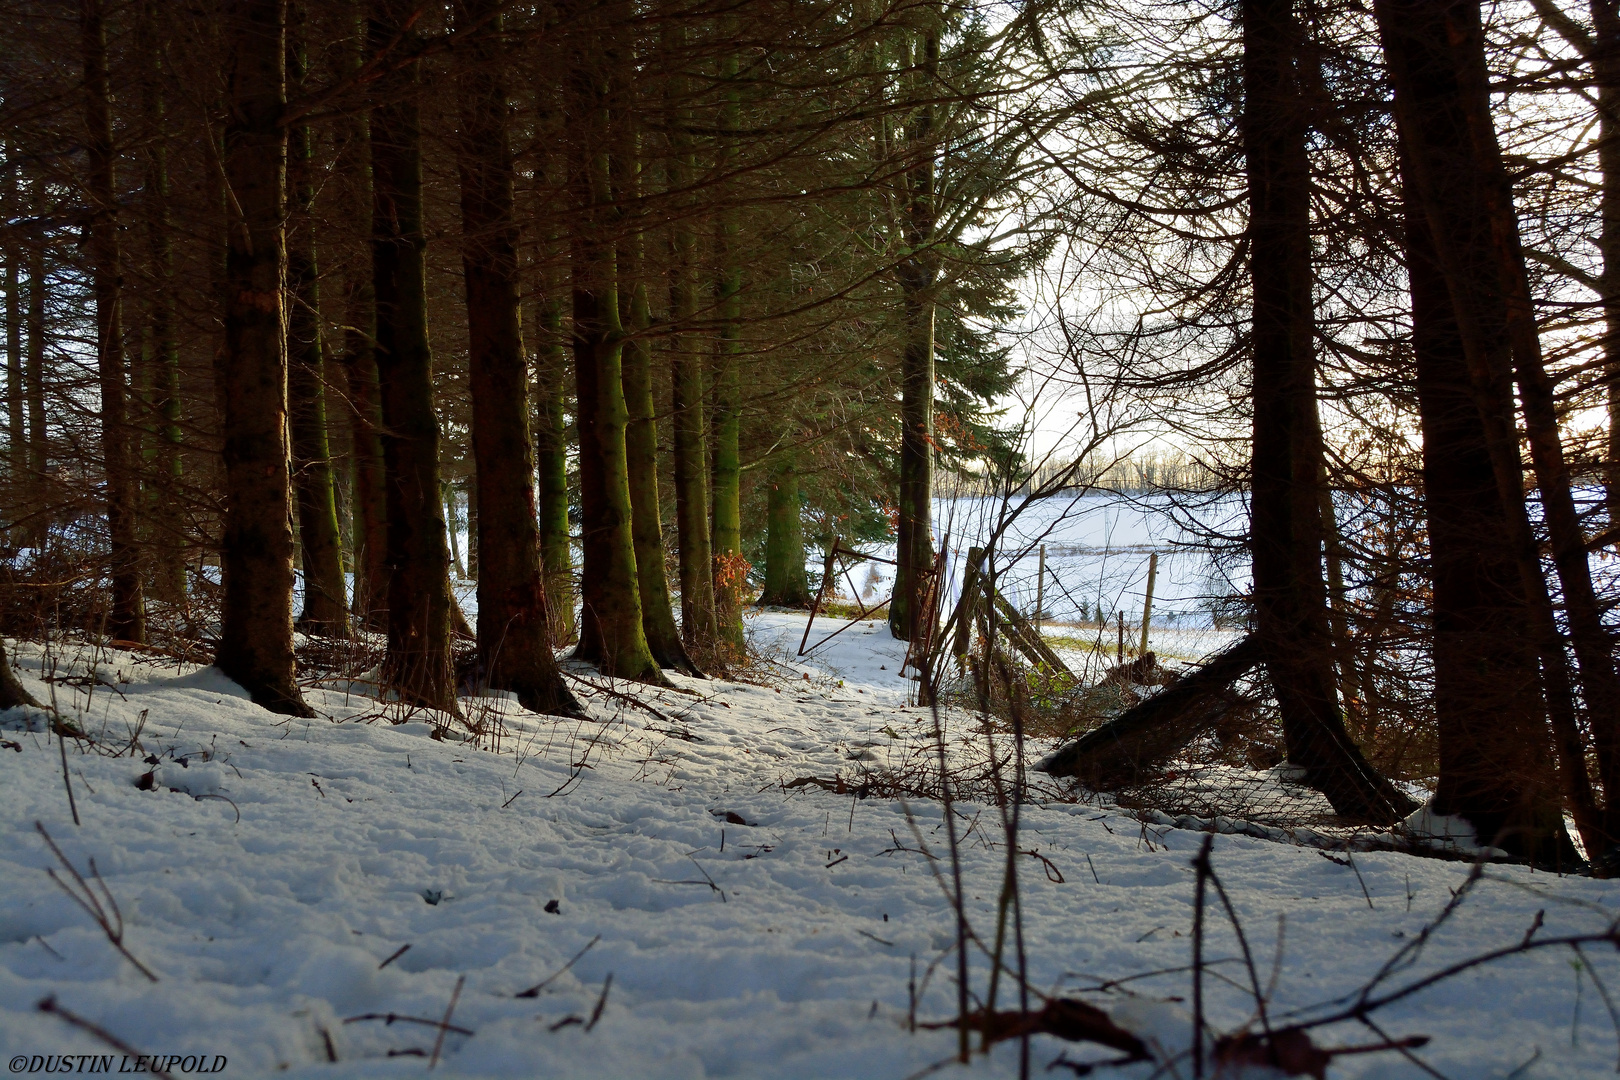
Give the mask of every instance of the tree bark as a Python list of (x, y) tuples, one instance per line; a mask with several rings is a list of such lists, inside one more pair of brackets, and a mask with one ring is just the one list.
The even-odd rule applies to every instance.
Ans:
[(142, 90), (143, 110), (148, 128), (144, 185), (147, 248), (153, 282), (150, 332), (152, 347), (150, 378), (156, 423), (154, 465), (151, 534), (156, 541), (152, 559), (152, 581), (155, 593), (169, 602), (183, 604), (186, 599), (186, 544), (183, 509), (179, 502), (183, 476), (180, 385), (180, 354), (177, 328), (166, 103), (163, 91), (164, 75), (157, 46), (159, 9), (154, 0), (144, 0), (139, 13), (140, 47), (149, 51), (150, 68)]
[[(669, 308), (673, 331), (670, 341), (673, 470), (682, 639), (688, 650), (706, 664), (718, 640), (713, 581), (708, 482), (704, 366), (697, 337), (692, 329), (698, 310), (697, 230), (693, 222), (690, 191), (697, 170), (692, 138), (687, 130), (692, 114), (684, 106), (690, 82), (677, 69), (666, 82), (665, 126), (669, 134), (668, 183), (675, 208), (668, 231)], [(686, 47), (685, 29), (678, 25), (664, 28), (662, 42), (666, 55), (679, 55)]]
[[(645, 633), (650, 651), (661, 667), (696, 677), (702, 675), (685, 650), (675, 619), (666, 576), (658, 477), (656, 412), (653, 397), (651, 349), (645, 336), (632, 336), (626, 341), (622, 365), (622, 379), (627, 409), (626, 448), (632, 510), (632, 529)], [(633, 331), (646, 331), (651, 324), (645, 286), (637, 282), (631, 305)]]
[(1567, 660), (1525, 501), (1519, 439), (1511, 407), (1515, 364), (1531, 455), (1564, 599), (1605, 796), (1617, 789), (1615, 671), (1596, 604), (1561, 451), (1549, 380), (1542, 365), (1508, 181), (1493, 132), (1478, 6), (1459, 0), (1437, 3), (1378, 0), (1375, 10), (1395, 92), (1395, 107), (1413, 200), (1427, 222), (1437, 268), (1445, 283), (1500, 502), (1507, 515), (1508, 541), (1528, 606), (1531, 636), (1540, 653), (1543, 683), (1567, 791), (1589, 852), (1601, 858), (1613, 847), (1614, 828), (1581, 795), (1586, 768), (1574, 719)]
[(278, 124), (285, 101), (285, 0), (234, 0), (227, 9), (230, 57), (224, 167), (234, 210), (228, 234), (225, 345), (218, 380), (223, 416), (227, 503), (222, 550), (224, 598), (216, 665), (270, 711), (302, 716), (313, 715), (296, 684), (291, 605), (294, 580), (286, 401), (287, 384), (284, 291), (286, 260), (284, 244), (286, 134)]
[[(412, 60), (388, 79), (372, 112), (373, 211), (372, 254), (377, 327), (375, 352), (382, 418), (386, 500), (388, 645), (383, 668), (383, 682), (411, 704), (457, 713), (450, 649), (452, 613), (446, 528), (440, 495), (439, 428), (433, 405), (432, 359), (427, 326), (419, 64)], [(410, 0), (372, 0), (368, 37), (374, 53), (395, 47), (398, 38), (409, 48), (415, 35), (406, 22), (416, 9)]]
[(489, 687), (517, 692), (520, 704), (535, 712), (580, 716), (584, 711), (565, 685), (553, 655), (535, 501), (533, 445), (529, 433), (528, 371), (521, 333), (517, 226), (514, 213), (515, 174), (507, 124), (507, 66), (500, 40), (499, 0), (460, 0), (457, 20), (475, 28), (458, 86), (462, 127), (458, 142), (476, 493), (476, 549), (482, 553), (477, 578), (478, 611), (477, 642), (480, 675)]
[[(20, 270), (21, 254), (15, 242), (6, 244), (0, 255), (4, 262), (5, 317), (6, 325), (6, 396), (7, 418), (6, 470), (12, 508), (8, 514), (7, 526), (14, 525), (19, 506), (16, 494), (24, 484), (27, 461), (26, 411), (25, 406), (21, 277)], [(8, 195), (15, 199), (15, 178), (8, 182)]]
[[(626, 459), (632, 510), (632, 528), (644, 631), (650, 652), (661, 667), (696, 677), (701, 674), (687, 653), (675, 621), (666, 574), (658, 473), (658, 434), (653, 392), (652, 351), (647, 332), (653, 323), (644, 275), (643, 235), (638, 221), (625, 221), (620, 251), (622, 316), (630, 322), (621, 360), (622, 387), (627, 408)], [(629, 88), (625, 88), (617, 120), (617, 163), (614, 170), (615, 202), (633, 213), (640, 213), (640, 145)]]
[[(373, 270), (369, 260), (350, 269), (344, 288), (344, 344), (341, 364), (346, 390), (352, 459), (352, 543), (354, 555), (354, 585), (351, 610), (361, 628), (376, 632), (387, 631), (387, 527), (385, 470), (381, 434), (383, 429), (375, 350), (377, 326)], [(342, 211), (355, 235), (369, 239), (373, 233), (374, 190), (372, 177), (370, 116), (361, 111), (349, 119), (346, 152), (339, 165), (343, 172)], [(353, 10), (354, 47), (348, 51), (347, 66), (350, 74), (364, 63), (368, 25), (360, 7), (366, 0), (356, 0)]]
[[(289, 187), (295, 204), (288, 241), (289, 326), (289, 407), (304, 582), (304, 608), (296, 625), (305, 632), (336, 637), (348, 636), (347, 597), (328, 434), (324, 381), (325, 349), (321, 320), (313, 206), (315, 191), (312, 132), (307, 124), (294, 125), (289, 136)], [(296, 87), (304, 84), (306, 44), (300, 40), (291, 42), (289, 78)]]
[(570, 134), (568, 176), (573, 225), (570, 242), (573, 288), (574, 355), (579, 428), (583, 563), (580, 638), (575, 657), (597, 664), (605, 675), (666, 684), (645, 637), (634, 543), (625, 433), (628, 417), (623, 390), (622, 351), (625, 334), (619, 311), (617, 259), (607, 217), (612, 200), (610, 182), (609, 72), (615, 70), (615, 58), (602, 39), (610, 32), (596, 25), (574, 31), (587, 39), (575, 52), (568, 78), (565, 119)]
[[(931, 523), (932, 505), (935, 305), (934, 290), (938, 278), (937, 259), (930, 250), (936, 223), (936, 108), (929, 104), (918, 107), (906, 127), (906, 152), (915, 159), (905, 174), (905, 212), (900, 226), (907, 254), (895, 270), (901, 288), (904, 341), (901, 369), (900, 446), (897, 534), (896, 579), (888, 617), (893, 637), (910, 641), (924, 637), (926, 575), (933, 566)], [(918, 74), (917, 96), (926, 99), (935, 95), (940, 46), (939, 13), (929, 8), (927, 27), (914, 43), (913, 65)]]
[[(1450, 298), (1435, 258), (1428, 222), (1409, 199), (1406, 209), (1406, 247), (1413, 311), (1413, 342), (1423, 447), (1424, 490), (1433, 588), (1435, 709), (1438, 724), (1440, 769), (1433, 810), (1467, 818), (1481, 841), (1537, 862), (1572, 864), (1577, 859), (1563, 827), (1562, 809), (1551, 765), (1537, 651), (1523, 630), (1530, 617), (1511, 543), (1508, 510), (1502, 505)], [(1512, 414), (1510, 399), (1496, 402), (1498, 412)], [(1590, 805), (1588, 790), (1577, 798)]]
[(1416, 804), (1373, 771), (1346, 733), (1335, 692), (1323, 570), (1320, 482), (1322, 447), (1316, 401), (1306, 106), (1295, 67), (1302, 62), (1303, 33), (1290, 0), (1245, 0), (1242, 7), (1244, 108), (1242, 122), (1250, 215), (1247, 235), (1253, 307), (1253, 432), (1251, 535), (1257, 637), (1279, 706), (1289, 762), (1304, 769), (1306, 782), (1324, 793), (1340, 817), (1386, 826), (1413, 810)]
[(576, 639), (572, 551), (570, 539), (566, 409), (567, 355), (564, 338), (560, 275), (548, 272), (545, 296), (541, 304), (542, 338), (535, 374), (536, 398), (536, 441), (539, 487), (539, 516), (541, 557), (554, 643), (562, 646)]
[(791, 607), (807, 607), (811, 599), (805, 566), (802, 512), (795, 458), (791, 450), (782, 450), (773, 464), (768, 478), (766, 561), (765, 587), (760, 603)]
[[(748, 567), (741, 550), (741, 395), (739, 363), (740, 352), (742, 271), (737, 250), (742, 230), (735, 209), (723, 211), (718, 226), (717, 249), (719, 260), (718, 300), (721, 326), (710, 387), (712, 406), (710, 413), (712, 448), (710, 492), (711, 506), (712, 587), (717, 631), (716, 649), (730, 662), (741, 658), (745, 645), (741, 609)], [(731, 83), (721, 108), (722, 155), (727, 161), (737, 156), (735, 131), (740, 123), (740, 92), (734, 84), (739, 72), (739, 57), (729, 52), (721, 61), (721, 80)]]
[(1598, 289), (1603, 315), (1603, 355), (1607, 384), (1608, 438), (1606, 480), (1607, 503), (1611, 525), (1620, 521), (1620, 0), (1591, 0), (1589, 7), (1594, 30), (1589, 54), (1598, 101), (1598, 167), (1600, 178), (1600, 233), (1597, 245), (1603, 260)]
[(28, 543), (39, 546), (47, 536), (50, 519), (48, 475), (49, 465), (49, 447), (45, 400), (45, 357), (47, 345), (45, 310), (46, 274), (44, 253), (41, 245), (32, 245), (28, 254), (28, 305), (27, 318), (28, 340), (25, 370), (27, 393), (29, 440), (29, 486), (26, 492), (31, 524), (27, 532)]
[(123, 345), (121, 270), (117, 229), (117, 201), (103, 0), (80, 0), (80, 25), (85, 94), (86, 197), (90, 206), (88, 251), (95, 304), (97, 365), (100, 396), (102, 454), (105, 477), (113, 603), (106, 622), (106, 632), (115, 639), (145, 642), (146, 627), (136, 519), (136, 482), (131, 455), (131, 440), (127, 416), (127, 379)]

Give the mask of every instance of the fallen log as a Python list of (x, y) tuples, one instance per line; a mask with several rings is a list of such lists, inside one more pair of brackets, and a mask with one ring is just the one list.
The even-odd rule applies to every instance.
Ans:
[(1250, 634), (1151, 697), (1046, 758), (1035, 767), (1054, 776), (1074, 776), (1096, 791), (1139, 783), (1155, 765), (1169, 759), (1202, 734), (1214, 729), (1236, 700), (1228, 689), (1262, 660), (1258, 639)]

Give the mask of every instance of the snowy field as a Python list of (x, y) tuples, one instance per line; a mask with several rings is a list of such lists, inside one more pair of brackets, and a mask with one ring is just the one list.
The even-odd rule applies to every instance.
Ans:
[[(54, 683), (59, 708), (98, 739), (100, 751), (68, 748), (68, 770), (82, 825), (73, 825), (57, 743), (23, 712), (6, 713), (0, 761), (0, 1046), (5, 1056), (114, 1053), (104, 1042), (35, 1007), (47, 998), (144, 1054), (226, 1055), (225, 1077), (412, 1077), (426, 1074), (439, 1029), (407, 1018), (451, 1022), (434, 1072), (453, 1077), (866, 1077), (905, 1080), (952, 1056), (955, 1032), (910, 1027), (954, 1015), (954, 920), (933, 869), (948, 864), (939, 805), (847, 794), (880, 770), (915, 771), (932, 763), (932, 716), (904, 705), (903, 650), (879, 624), (860, 624), (764, 686), (676, 679), (683, 692), (618, 687), (652, 710), (597, 691), (588, 723), (541, 718), (491, 698), (464, 703), (483, 733), (471, 741), (433, 739), (435, 717), (398, 718), (344, 685), (309, 689), (320, 719), (291, 721), (262, 711), (213, 671), (110, 655), (15, 646), (25, 684), (43, 699), (42, 664), (84, 679)], [(1025, 807), (1019, 857), (1029, 969), (1035, 991), (1072, 993), (1105, 1008), (1169, 1059), (1097, 1075), (1191, 1077), (1186, 972), (1112, 982), (1189, 963), (1197, 833), (1143, 824), (1118, 811), (1054, 797)], [(1375, 852), (1336, 862), (1313, 850), (1220, 835), (1212, 858), (1247, 932), (1274, 1024), (1356, 990), (1431, 920), (1468, 876), (1468, 865)], [(1376, 1014), (1391, 1036), (1429, 1035), (1421, 1060), (1447, 1078), (1611, 1076), (1618, 1051), (1602, 998), (1620, 988), (1613, 948), (1539, 950), (1465, 973)], [(1617, 884), (1494, 866), (1393, 987), (1478, 953), (1537, 937), (1603, 930), (1620, 904)], [(1006, 854), (995, 808), (958, 804), (967, 916), (989, 942)], [(159, 979), (151, 983), (45, 873), (65, 874), (34, 826), (38, 820), (82, 874), (92, 859), (124, 919), (123, 946)], [(1216, 919), (1209, 935), (1208, 1016), (1220, 1032), (1253, 1020), (1232, 931)], [(1429, 1076), (1397, 1052), (1343, 1057), (1327, 1070), (1332, 1078)], [(1034, 1037), (1033, 1075), (1073, 1075), (1053, 1061), (1101, 1061), (1110, 1050)], [(759, 614), (749, 624), (759, 647), (791, 655), (803, 629), (802, 616)], [(1016, 1041), (965, 1067), (947, 1064), (931, 1075), (1016, 1076)], [(946, 717), (953, 763), (983, 755), (968, 717)], [(1368, 1029), (1352, 1024), (1317, 1034), (1329, 1047), (1377, 1041)], [(973, 993), (985, 990), (985, 954), (970, 946)]]
[[(1111, 621), (1122, 612), (1129, 632), (1139, 630), (1152, 556), (1158, 555), (1152, 621), (1155, 631), (1211, 627), (1213, 609), (1221, 598), (1247, 590), (1247, 577), (1230, 578), (1202, 545), (1210, 532), (1242, 533), (1242, 524), (1233, 518), (1242, 508), (1231, 498), (1197, 509), (1176, 509), (1164, 496), (1131, 496), (1108, 492), (1076, 497), (1061, 495), (1029, 503), (1014, 517), (1000, 500), (984, 498), (936, 499), (932, 514), (936, 546), (949, 550), (946, 612), (959, 595), (966, 550), (983, 546), (999, 531), (995, 566), (1000, 589), (1018, 609), (1033, 615), (1038, 597), (1048, 618), (1061, 623), (1095, 623), (1100, 615)], [(846, 599), (880, 600), (892, 591), (893, 568), (876, 562), (859, 564), (837, 582), (840, 596)], [(864, 552), (893, 560), (893, 545), (859, 545)], [(1041, 547), (1046, 549), (1046, 579), (1037, 591)], [(812, 556), (806, 564), (815, 576), (821, 574), (820, 556)]]

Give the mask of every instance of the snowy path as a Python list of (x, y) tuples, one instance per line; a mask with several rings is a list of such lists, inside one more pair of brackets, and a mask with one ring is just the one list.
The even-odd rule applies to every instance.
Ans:
[[(952, 1054), (954, 1034), (907, 1030), (908, 982), (915, 956), (922, 1020), (947, 1018), (954, 1006), (951, 915), (915, 837), (901, 803), (784, 784), (926, 761), (932, 718), (903, 704), (902, 649), (878, 624), (846, 632), (800, 675), (770, 687), (676, 680), (699, 694), (640, 693), (663, 717), (594, 698), (595, 723), (552, 721), (491, 700), (468, 704), (488, 722), (504, 717), (500, 748), (433, 740), (429, 723), (287, 721), (256, 708), (213, 672), (105, 658), (97, 670), (117, 689), (56, 687), (63, 709), (114, 746), (139, 728), (142, 748), (161, 757), (155, 790), (138, 790), (142, 758), (69, 755), (83, 827), (71, 823), (55, 740), (11, 729), (0, 757), (0, 1043), (4, 1056), (109, 1052), (96, 1040), (33, 1008), (48, 995), (146, 1053), (228, 1055), (227, 1076), (422, 1076), (427, 1061), (390, 1052), (432, 1049), (433, 1028), (350, 1018), (370, 1013), (439, 1018), (465, 975), (453, 1023), (437, 1073), (469, 1077), (906, 1077)], [(1196, 834), (1141, 825), (1075, 803), (1026, 807), (1022, 845), (1052, 860), (1020, 859), (1033, 985), (1066, 988), (1187, 963)], [(1287, 912), (1274, 1015), (1352, 990), (1443, 905), (1467, 867), (1383, 853), (1356, 857), (1372, 908), (1353, 871), (1311, 851), (1223, 835), (1214, 854), (1267, 974)], [(1611, 1076), (1617, 1047), (1592, 984), (1584, 983), (1579, 1028), (1572, 1028), (1578, 978), (1569, 953), (1548, 951), (1468, 974), (1385, 1014), (1386, 1030), (1435, 1038), (1423, 1055), (1448, 1077), (1503, 1077), (1539, 1052), (1522, 1077)], [(1548, 934), (1602, 928), (1620, 893), (1614, 884), (1497, 868), (1430, 948), (1418, 971), (1519, 939), (1542, 908)], [(43, 873), (54, 861), (32, 826), (37, 818), (81, 871), (92, 856), (129, 925), (124, 944), (162, 979), (152, 986)], [(962, 805), (969, 917), (987, 939), (1004, 856), (993, 809)], [(1187, 993), (1184, 975), (1130, 984), (1145, 998), (1092, 995), (1139, 1029), (1187, 1039), (1157, 999)], [(1367, 1055), (1333, 1066), (1332, 1077), (1420, 1076), (1397, 1055)], [(334, 691), (311, 691), (312, 704), (339, 720), (376, 712), (375, 704)], [(1211, 1017), (1226, 1030), (1249, 1018), (1242, 994), (1214, 983)], [(771, 614), (754, 619), (755, 636), (797, 642), (803, 620)], [(1017, 1048), (1008, 1045), (966, 1070), (975, 1076), (1014, 1076)], [(945, 851), (937, 806), (911, 806), (929, 851)], [(1072, 1061), (1108, 1055), (1038, 1037), (1036, 1074), (1066, 1048)], [(43, 697), (38, 648), (17, 648), (26, 683)], [(1620, 989), (1613, 952), (1590, 951), (1606, 986)], [(596, 938), (600, 940), (534, 998), (513, 995), (550, 977)], [(1212, 933), (1213, 956), (1236, 954), (1224, 926)], [(1366, 1031), (1344, 1030), (1342, 1042), (1369, 1042)], [(588, 1022), (612, 976), (598, 1023)], [(974, 953), (976, 989), (986, 966)]]

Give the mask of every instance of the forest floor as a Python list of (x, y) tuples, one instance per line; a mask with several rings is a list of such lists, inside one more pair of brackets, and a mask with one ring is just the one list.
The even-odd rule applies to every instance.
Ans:
[[(933, 715), (906, 704), (902, 648), (879, 622), (852, 627), (806, 662), (792, 662), (804, 617), (768, 612), (749, 620), (757, 646), (784, 659), (756, 666), (748, 683), (675, 679), (678, 691), (602, 685), (581, 669), (590, 722), (538, 717), (500, 699), (464, 700), (467, 724), (378, 704), (358, 684), (309, 687), (314, 721), (265, 713), (211, 669), (86, 647), (14, 645), (24, 684), (96, 740), (67, 744), (67, 770), (82, 825), (74, 826), (59, 749), (36, 711), (0, 715), (0, 981), (0, 1056), (116, 1054), (99, 1038), (36, 1008), (46, 998), (144, 1054), (226, 1055), (225, 1077), (421, 1076), (438, 1050), (437, 1074), (470, 1077), (912, 1077), (953, 1055), (955, 1032), (910, 1027), (955, 1015), (955, 922), (935, 869), (949, 870), (940, 804), (899, 793), (938, 784)], [(1198, 833), (1145, 823), (1047, 782), (1024, 809), (1018, 861), (1031, 987), (1085, 997), (1172, 1058), (1190, 1044), (1186, 971), (1116, 982), (1189, 963)], [(1253, 947), (1274, 1022), (1354, 991), (1429, 923), (1469, 877), (1469, 865), (1373, 851), (1340, 860), (1306, 848), (1222, 834), (1212, 858)], [(1441, 1075), (1458, 1078), (1611, 1076), (1618, 1050), (1599, 987), (1620, 989), (1615, 949), (1541, 949), (1470, 970), (1376, 1014), (1384, 1032), (1432, 1037), (1419, 1056)], [(1393, 986), (1535, 934), (1601, 933), (1620, 906), (1620, 884), (1494, 865)], [(1007, 851), (995, 806), (957, 804), (967, 918), (988, 942)], [(1228, 1033), (1252, 1021), (1253, 1001), (1229, 924), (1210, 913), (1205, 989), (1211, 1026)], [(123, 917), (123, 947), (159, 979), (151, 983), (46, 873), (73, 882), (34, 826), (37, 820), (87, 879), (93, 863)], [(947, 756), (966, 776), (985, 758), (974, 718), (945, 715)], [(1340, 1059), (1330, 1077), (1423, 1076), (1412, 1060), (1384, 1052)], [(1016, 1076), (1017, 1041), (932, 1075)], [(1057, 1059), (1097, 1061), (1113, 1052), (1035, 1036), (1033, 1074)], [(1191, 1077), (1186, 1057), (1103, 1075)], [(1376, 1041), (1367, 1029), (1349, 1024), (1316, 1035), (1327, 1046)], [(984, 993), (986, 958), (970, 946), (974, 993)]]

